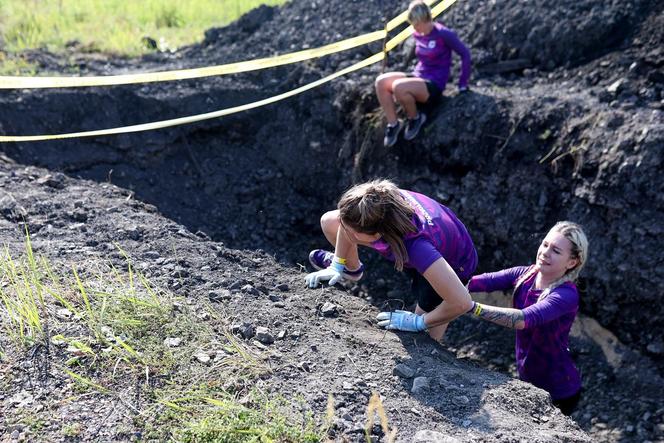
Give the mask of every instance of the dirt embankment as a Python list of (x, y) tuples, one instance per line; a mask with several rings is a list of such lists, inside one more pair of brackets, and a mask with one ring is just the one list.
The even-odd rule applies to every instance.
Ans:
[[(480, 271), (530, 262), (539, 239), (556, 220), (570, 219), (583, 223), (591, 240), (591, 258), (584, 273), (582, 312), (600, 322), (626, 344), (653, 359), (661, 370), (664, 352), (662, 324), (664, 309), (657, 299), (664, 289), (664, 252), (657, 246), (664, 227), (664, 181), (661, 177), (664, 148), (662, 50), (664, 22), (661, 3), (650, 1), (474, 2), (457, 3), (443, 20), (471, 45), (475, 66), (471, 93), (457, 96), (452, 81), (443, 104), (433, 112), (430, 124), (414, 143), (401, 143), (389, 152), (381, 147), (382, 121), (371, 86), (380, 68), (376, 66), (284, 102), (234, 116), (171, 129), (106, 138), (2, 146), (6, 153), (17, 161), (100, 181), (110, 181), (135, 192), (135, 198), (154, 204), (166, 217), (236, 249), (263, 249), (283, 263), (302, 262), (310, 248), (321, 246), (317, 215), (333, 206), (337, 194), (353, 181), (375, 176), (389, 176), (404, 186), (435, 196), (458, 212), (471, 231), (480, 255)], [(241, 75), (169, 84), (62, 91), (16, 91), (0, 95), (0, 130), (8, 134), (54, 133), (120, 126), (207, 112), (263, 98), (308, 83), (381, 49), (378, 44), (294, 66)], [(170, 69), (223, 63), (316, 46), (376, 29), (383, 15), (391, 16), (404, 6), (397, 1), (385, 1), (385, 12), (356, 2), (295, 2), (278, 9), (261, 7), (229, 27), (207, 31), (205, 42), (170, 55), (157, 55), (141, 61), (78, 59), (84, 74)], [(352, 291), (379, 302), (393, 289), (404, 283), (384, 266), (375, 265), (386, 274)], [(620, 422), (625, 438), (659, 435), (656, 427)], [(408, 69), (412, 61), (408, 42), (390, 57), (390, 69)], [(662, 415), (661, 404), (634, 410), (634, 415), (651, 411), (644, 423)], [(67, 70), (57, 59), (44, 58), (46, 69)], [(27, 219), (31, 229), (39, 230), (41, 222)]]

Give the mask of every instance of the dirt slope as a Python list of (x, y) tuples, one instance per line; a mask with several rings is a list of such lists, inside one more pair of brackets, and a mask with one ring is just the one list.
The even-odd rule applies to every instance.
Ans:
[[(391, 427), (398, 428), (399, 441), (433, 441), (416, 437), (428, 431), (452, 441), (512, 441), (526, 439), (539, 442), (566, 441), (584, 442), (591, 440), (573, 421), (559, 413), (547, 400), (547, 394), (525, 383), (460, 360), (439, 345), (419, 335), (385, 333), (374, 326), (373, 319), (378, 311), (364, 300), (335, 288), (308, 290), (303, 283), (303, 269), (278, 265), (268, 254), (227, 249), (223, 244), (199, 238), (156, 212), (155, 208), (129, 198), (126, 189), (50, 174), (45, 170), (0, 162), (0, 179), (4, 216), (0, 222), (0, 239), (17, 255), (24, 245), (18, 217), (31, 219), (34, 252), (49, 258), (59, 267), (77, 267), (83, 276), (96, 261), (111, 260), (121, 270), (124, 259), (116, 252), (115, 241), (129, 254), (136, 269), (142, 269), (154, 284), (185, 294), (194, 304), (206, 302), (211, 294), (229, 294), (215, 303), (225, 325), (245, 324), (243, 331), (265, 327), (274, 337), (282, 337), (270, 344), (255, 343), (256, 351), (271, 366), (270, 374), (257, 381), (259, 389), (281, 394), (294, 401), (300, 396), (317, 417), (324, 417), (329, 394), (335, 396), (337, 418), (330, 437), (363, 442), (369, 396), (375, 391), (381, 394)], [(133, 408), (114, 405), (105, 394), (95, 393), (84, 402), (72, 405), (57, 400), (71, 395), (66, 375), (56, 367), (39, 391), (34, 390), (37, 361), (28, 358), (13, 368), (3, 368), (3, 391), (0, 395), (3, 424), (0, 438), (10, 440), (10, 435), (40, 441), (61, 441), (67, 421), (58, 421), (57, 416), (75, 417), (93, 403), (95, 413), (88, 416), (78, 436), (79, 441), (123, 440), (129, 426), (133, 434), (141, 430), (132, 424)], [(36, 433), (14, 423), (23, 408), (32, 408), (32, 420), (50, 423)], [(428, 384), (412, 392), (416, 377), (428, 378)], [(398, 375), (392, 372), (399, 363), (413, 373)], [(243, 333), (250, 344), (255, 334)], [(192, 358), (192, 365), (201, 364)]]
[[(413, 144), (400, 143), (390, 152), (381, 147), (382, 121), (371, 86), (381, 67), (372, 67), (282, 103), (221, 119), (170, 129), (115, 137), (59, 142), (12, 144), (1, 147), (13, 160), (131, 189), (136, 199), (155, 205), (163, 215), (193, 231), (237, 249), (262, 249), (288, 267), (304, 260), (309, 249), (323, 245), (316, 217), (333, 206), (338, 193), (352, 182), (374, 176), (389, 176), (405, 187), (433, 195), (454, 209), (468, 226), (480, 253), (480, 271), (531, 262), (538, 240), (557, 219), (573, 219), (585, 225), (591, 240), (591, 259), (584, 274), (582, 312), (597, 320), (629, 348), (646, 357), (628, 376), (638, 377), (638, 368), (656, 365), (659, 378), (664, 361), (663, 310), (659, 297), (664, 289), (664, 253), (660, 247), (664, 216), (662, 168), (664, 141), (662, 78), (664, 17), (660, 1), (483, 2), (474, 0), (459, 3), (443, 19), (471, 45), (475, 67), (471, 93), (457, 97), (452, 79), (443, 104), (432, 113), (431, 123)], [(54, 91), (13, 91), (0, 94), (0, 131), (7, 134), (55, 133), (127, 125), (206, 112), (256, 100), (308, 83), (381, 49), (378, 44), (294, 66), (241, 75), (169, 84)], [(207, 31), (205, 43), (140, 61), (96, 58), (71, 53), (82, 74), (105, 74), (199, 66), (241, 60), (316, 46), (376, 29), (383, 16), (393, 17), (405, 4), (385, 0), (383, 11), (364, 2), (294, 1), (281, 8), (259, 8), (228, 27)], [(599, 418), (601, 407), (590, 403), (577, 419), (591, 432), (604, 432), (593, 425), (608, 422), (620, 432), (600, 439), (658, 439), (663, 430), (653, 425), (663, 413), (661, 399), (645, 402), (621, 418), (621, 410), (604, 412), (609, 419)], [(378, 304), (395, 293), (409, 301), (402, 278), (368, 255), (373, 275), (351, 291)], [(407, 69), (413, 62), (408, 42), (390, 56), (390, 69)], [(66, 59), (35, 52), (45, 70), (68, 72)], [(578, 357), (592, 372), (594, 351)], [(614, 395), (629, 399), (624, 391), (653, 392), (647, 387), (631, 387)], [(608, 378), (626, 376), (615, 368), (607, 368)], [(28, 218), (32, 230), (45, 223)], [(603, 381), (588, 374), (586, 379), (599, 386)], [(505, 363), (512, 357), (504, 350)]]

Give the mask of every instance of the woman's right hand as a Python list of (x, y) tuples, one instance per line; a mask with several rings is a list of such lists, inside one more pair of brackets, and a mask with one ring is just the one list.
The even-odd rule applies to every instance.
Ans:
[(327, 281), (330, 286), (335, 284), (342, 280), (343, 277), (340, 271), (336, 269), (332, 266), (315, 272), (310, 273), (306, 275), (305, 280), (307, 284), (310, 288), (314, 288), (318, 286), (321, 282)]

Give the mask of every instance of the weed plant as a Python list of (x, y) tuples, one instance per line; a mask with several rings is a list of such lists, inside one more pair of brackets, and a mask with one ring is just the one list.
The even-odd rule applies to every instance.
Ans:
[[(255, 388), (255, 380), (270, 373), (259, 351), (236, 339), (224, 326), (228, 319), (207, 304), (199, 304), (154, 287), (143, 274), (135, 270), (129, 256), (118, 246), (118, 254), (123, 266), (87, 260), (85, 266), (72, 265), (67, 272), (58, 272), (55, 265), (33, 253), (29, 235), (26, 235), (25, 253), (17, 260), (6, 247), (0, 256), (0, 373), (4, 376), (0, 387), (9, 395), (15, 394), (12, 377), (26, 376), (16, 368), (29, 366), (30, 356), (39, 351), (47, 356), (36, 364), (47, 365), (42, 386), (47, 392), (63, 380), (70, 386), (71, 396), (58, 402), (74, 402), (83, 396), (94, 396), (99, 404), (120, 403), (131, 413), (131, 425), (150, 441), (223, 442), (266, 441), (308, 442), (321, 441), (326, 430), (318, 427), (311, 412), (301, 417), (301, 410), (282, 397), (270, 395)], [(31, 413), (29, 409), (15, 408), (0, 420), (0, 429), (20, 424), (37, 433), (36, 427), (28, 424), (59, 420), (48, 415), (50, 410), (56, 415), (55, 400), (37, 413)], [(66, 423), (60, 430), (63, 437), (70, 437), (83, 431), (74, 423)]]

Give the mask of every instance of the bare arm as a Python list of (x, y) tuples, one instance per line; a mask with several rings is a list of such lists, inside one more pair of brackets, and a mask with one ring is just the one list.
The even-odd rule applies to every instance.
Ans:
[(522, 310), (510, 308), (504, 308), (481, 304), (475, 302), (473, 310), (473, 314), (483, 319), (499, 325), (513, 329), (525, 329), (525, 324), (524, 315)]
[(447, 323), (465, 313), (474, 305), (468, 292), (446, 260), (442, 257), (437, 260), (425, 271), (423, 275), (433, 288), (442, 298), (443, 302), (430, 312), (425, 315), (425, 324), (429, 328)]

